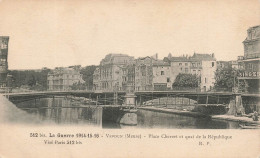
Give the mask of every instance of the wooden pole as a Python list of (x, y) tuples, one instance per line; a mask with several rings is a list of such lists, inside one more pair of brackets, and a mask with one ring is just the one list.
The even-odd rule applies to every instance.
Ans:
[(107, 105), (106, 96), (106, 92), (105, 95), (105, 105)]
[(208, 93), (207, 95), (206, 102), (206, 106), (208, 106)]
[(168, 102), (168, 92), (167, 94), (166, 104), (166, 108), (167, 108)]
[(140, 105), (142, 105), (142, 101), (141, 94), (140, 95)]
[(118, 105), (118, 93), (116, 91), (116, 105)]
[(98, 103), (98, 95), (97, 93), (96, 100), (96, 106)]
[(217, 105), (219, 105), (219, 96), (218, 94), (217, 101)]
[(153, 104), (153, 91), (152, 93), (152, 106)]

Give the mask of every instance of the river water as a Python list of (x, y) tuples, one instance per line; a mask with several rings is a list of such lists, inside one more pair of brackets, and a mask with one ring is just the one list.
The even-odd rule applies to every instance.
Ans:
[[(46, 123), (61, 125), (68, 125), (93, 126), (98, 126), (101, 128), (129, 128), (129, 126), (119, 124), (114, 122), (110, 122), (102, 119), (102, 108), (94, 105), (84, 105), (76, 101), (69, 99), (61, 97), (60, 98), (54, 97), (56, 98), (43, 98), (35, 100), (28, 101), (16, 104), (16, 106), (24, 111), (29, 115), (34, 116), (31, 118), (38, 119), (37, 124)], [(232, 129), (239, 128), (238, 122), (226, 121), (212, 120), (208, 118), (198, 118), (179, 115), (163, 113), (144, 110), (137, 110), (137, 125), (130, 127), (133, 128), (154, 128), (177, 129)], [(31, 123), (27, 119), (25, 123)], [(32, 122), (34, 121), (30, 119)]]

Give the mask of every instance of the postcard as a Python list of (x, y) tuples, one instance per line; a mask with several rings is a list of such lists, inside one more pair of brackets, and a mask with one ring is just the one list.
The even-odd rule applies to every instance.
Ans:
[(64, 158), (95, 157), (101, 158), (108, 157), (129, 158), (160, 157), (203, 158), (214, 157), (233, 158), (260, 158), (260, 66), (260, 0), (254, 0), (144, 0), (62, 0), (30, 1), (0, 0), (0, 14), (1, 18), (0, 35), (0, 158), (11, 158), (60, 157)]

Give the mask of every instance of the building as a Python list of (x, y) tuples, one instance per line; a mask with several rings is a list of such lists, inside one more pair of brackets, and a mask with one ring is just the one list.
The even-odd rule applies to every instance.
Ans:
[(172, 88), (172, 83), (170, 77), (171, 67), (170, 63), (166, 62), (162, 60), (157, 60), (153, 62), (153, 90), (168, 90)]
[(229, 68), (231, 66), (229, 61), (219, 61), (215, 62), (217, 63), (217, 69)]
[(48, 90), (53, 91), (66, 91), (71, 90), (71, 86), (75, 83), (84, 83), (84, 81), (82, 78), (82, 74), (80, 74), (80, 69), (77, 65), (76, 67), (68, 67), (66, 68), (62, 67), (58, 67), (53, 70), (49, 73), (48, 74), (47, 78), (48, 86)]
[(107, 54), (104, 59), (101, 60), (99, 67), (95, 69), (94, 75), (93, 86), (94, 84), (93, 90), (98, 91), (120, 91), (125, 90), (127, 82), (128, 76), (127, 65), (131, 65), (134, 61), (134, 57), (129, 56), (124, 54)]
[(230, 61), (229, 62), (229, 63), (233, 70), (234, 69), (238, 69), (239, 68), (238, 61), (236, 60), (232, 60)]
[(245, 40), (243, 41), (244, 49), (244, 56), (239, 56), (238, 59), (238, 63), (239, 67), (244, 69), (243, 73), (238, 74), (238, 77), (239, 83), (245, 82), (245, 92), (254, 93), (259, 93), (260, 91), (260, 42), (260, 25), (258, 26), (250, 27), (247, 31), (247, 36)]
[(9, 37), (7, 36), (0, 36), (0, 90), (1, 92), (5, 92), (7, 88), (7, 81), (8, 65), (8, 60), (7, 62), (8, 54), (8, 49)]
[(153, 90), (153, 64), (156, 60), (156, 56), (155, 58), (153, 57), (148, 56), (146, 57), (141, 57), (135, 60), (135, 91), (144, 91), (149, 90), (149, 91)]
[(173, 57), (170, 55), (166, 58), (164, 58), (164, 61), (168, 62), (169, 64), (170, 62), (170, 76), (171, 84), (173, 84), (177, 76), (182, 73), (185, 74), (190, 74), (191, 72), (191, 63), (188, 57), (189, 56)]
[(216, 59), (215, 58), (214, 53), (212, 54), (200, 54), (194, 53), (194, 54), (190, 59), (192, 63), (196, 63), (200, 66), (197, 74), (200, 75), (200, 79), (201, 79), (200, 83), (200, 87), (202, 91), (207, 91), (211, 90), (214, 86), (215, 80), (215, 74), (217, 67)]
[(125, 68), (126, 72), (126, 84), (124, 84), (128, 87), (127, 89), (132, 92), (134, 91), (135, 85), (135, 65), (134, 63), (130, 63), (132, 64), (128, 64)]
[(214, 85), (215, 79), (215, 72), (217, 67), (216, 58), (215, 60), (214, 54), (202, 54), (194, 53), (193, 56), (188, 56), (190, 57), (184, 55), (180, 57), (172, 57), (170, 54), (168, 57), (164, 58), (164, 61), (169, 62), (171, 66), (170, 75), (170, 80), (173, 84), (176, 78), (180, 73), (185, 74), (194, 74), (198, 75), (199, 78), (200, 76), (200, 89), (203, 91), (207, 91), (212, 89)]

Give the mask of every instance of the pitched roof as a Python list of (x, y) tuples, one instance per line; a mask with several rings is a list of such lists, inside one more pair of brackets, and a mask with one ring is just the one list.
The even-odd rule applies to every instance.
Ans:
[(170, 63), (166, 62), (162, 60), (157, 60), (153, 62), (153, 66), (170, 66)]
[(216, 58), (214, 57), (214, 53), (212, 54), (202, 54), (194, 53), (193, 56), (188, 57), (188, 56), (172, 57), (166, 57), (165, 56), (164, 61), (173, 62), (185, 62), (200, 61), (216, 61)]
[(213, 61), (211, 60), (215, 61), (217, 59), (214, 57), (214, 53), (212, 54), (202, 54), (194, 53), (193, 56), (192, 56), (188, 59), (192, 60), (199, 61)]

